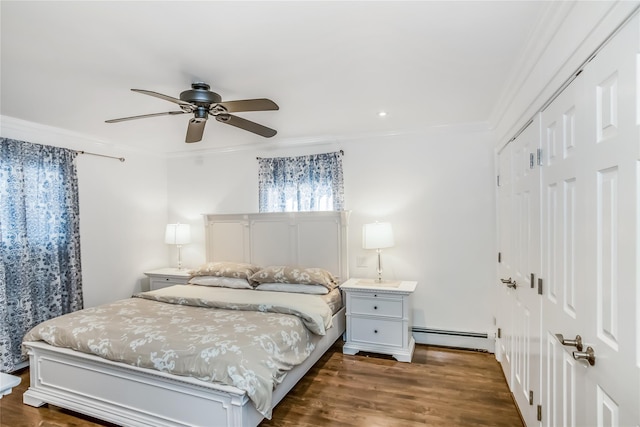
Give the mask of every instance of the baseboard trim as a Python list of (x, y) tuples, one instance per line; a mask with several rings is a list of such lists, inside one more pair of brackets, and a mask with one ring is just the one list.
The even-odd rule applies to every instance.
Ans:
[(468, 331), (457, 331), (434, 329), (432, 328), (412, 327), (412, 333), (417, 344), (423, 344), (461, 348), (484, 351), (491, 353), (495, 352), (495, 344), (493, 339), (489, 339), (489, 334), (485, 333), (472, 332)]

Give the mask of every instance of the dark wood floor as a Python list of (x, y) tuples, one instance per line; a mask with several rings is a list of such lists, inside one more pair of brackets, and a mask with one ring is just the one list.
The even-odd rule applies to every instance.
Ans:
[[(393, 359), (376, 355), (364, 355), (348, 356), (341, 353), (342, 342), (338, 341), (274, 410), (272, 420), (263, 422), (260, 427), (364, 426), (368, 427), (409, 426), (523, 426), (499, 366), (492, 354), (418, 345), (411, 364), (397, 362)], [(9, 395), (0, 400), (0, 427), (67, 427), (112, 426), (110, 424), (84, 417), (53, 406), (36, 408), (22, 404), (22, 394), (29, 386), (28, 370), (21, 371), (22, 383)]]

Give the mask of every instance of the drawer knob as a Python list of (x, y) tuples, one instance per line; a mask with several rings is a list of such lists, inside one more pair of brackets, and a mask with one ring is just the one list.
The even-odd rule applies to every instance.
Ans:
[(374, 330), (374, 333), (377, 334), (378, 332), (378, 330)]
[(374, 306), (374, 310), (377, 310), (378, 307), (376, 306)]

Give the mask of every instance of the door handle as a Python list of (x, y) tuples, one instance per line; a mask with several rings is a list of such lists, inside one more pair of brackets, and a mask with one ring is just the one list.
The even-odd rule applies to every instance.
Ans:
[(508, 279), (500, 279), (502, 283), (507, 285), (508, 289), (509, 288), (515, 289), (517, 286), (516, 281), (513, 281), (510, 276)]
[(595, 352), (593, 348), (589, 346), (588, 346), (585, 352), (579, 351), (574, 351), (572, 354), (574, 359), (577, 360), (586, 360), (589, 364), (590, 366), (594, 366), (596, 357), (595, 356)]
[(576, 335), (575, 339), (573, 340), (564, 339), (563, 335), (561, 334), (556, 334), (556, 338), (559, 340), (562, 345), (569, 346), (575, 346), (579, 353), (583, 350), (583, 346), (582, 339), (580, 335)]

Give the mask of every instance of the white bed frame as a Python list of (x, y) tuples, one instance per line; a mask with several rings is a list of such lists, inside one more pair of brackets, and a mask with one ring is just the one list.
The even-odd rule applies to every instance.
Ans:
[[(29, 351), (30, 365), (30, 386), (23, 396), (23, 403), (33, 406), (40, 406), (48, 403), (124, 426), (187, 426), (191, 427), (202, 426), (257, 426), (263, 418), (242, 390), (235, 387), (209, 383), (187, 377), (178, 376), (110, 361), (99, 357), (49, 345), (43, 342), (25, 343)], [(347, 229), (349, 212), (309, 212), (305, 213), (281, 213), (205, 215), (207, 261), (242, 261), (262, 265), (294, 265), (325, 268), (344, 281), (348, 278), (347, 243)], [(317, 339), (316, 349), (306, 361), (289, 372), (282, 383), (274, 390), (273, 407), (281, 400), (346, 330), (344, 308), (333, 316), (333, 325), (324, 337)]]

